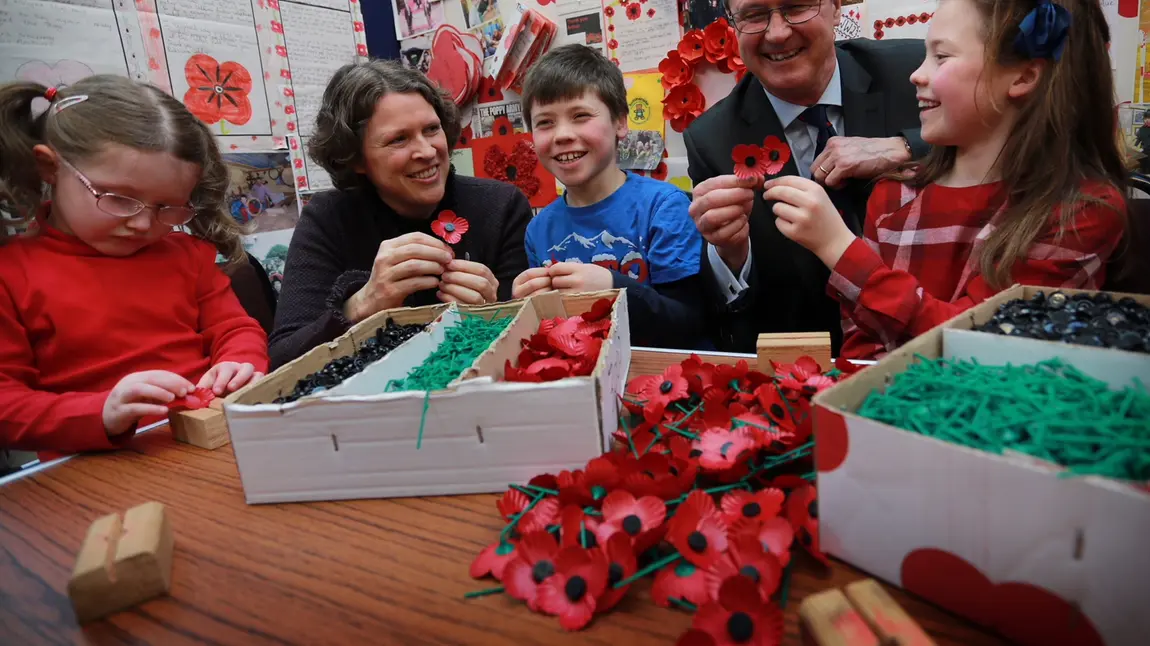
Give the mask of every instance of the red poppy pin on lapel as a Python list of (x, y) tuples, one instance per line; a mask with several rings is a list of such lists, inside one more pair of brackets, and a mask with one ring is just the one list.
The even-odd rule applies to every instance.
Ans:
[(737, 145), (733, 150), (732, 157), (734, 164), (734, 174), (740, 179), (763, 178), (779, 174), (790, 159), (791, 152), (787, 144), (774, 135), (765, 138), (763, 146), (759, 146), (744, 144)]
[(453, 245), (459, 243), (464, 235), (469, 229), (469, 225), (467, 221), (450, 210), (443, 210), (436, 220), (431, 223), (431, 229), (435, 234), (443, 239), (449, 244)]

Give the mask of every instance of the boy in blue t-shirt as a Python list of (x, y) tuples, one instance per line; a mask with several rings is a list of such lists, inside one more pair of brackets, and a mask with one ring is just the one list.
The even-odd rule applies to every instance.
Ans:
[(566, 186), (565, 194), (539, 212), (527, 227), (525, 242), (530, 268), (514, 279), (513, 296), (519, 298), (550, 289), (575, 292), (627, 287), (633, 344), (693, 349), (702, 340), (703, 302), (700, 272), (703, 241), (688, 212), (690, 199), (675, 186), (620, 170), (616, 164), (617, 144), (626, 135), (628, 106), (623, 76), (617, 67), (593, 49), (576, 44), (556, 48), (543, 56), (527, 75), (521, 101), (541, 164)]

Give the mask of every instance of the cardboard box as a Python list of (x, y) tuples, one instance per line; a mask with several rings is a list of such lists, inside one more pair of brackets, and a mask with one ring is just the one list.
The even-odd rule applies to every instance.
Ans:
[(1030, 297), (1036, 289), (1016, 286), (925, 334), (815, 398), (815, 456), (818, 473), (820, 544), (828, 553), (1025, 644), (1106, 644), (1116, 646), (1150, 644), (1150, 550), (1145, 549), (1150, 530), (1150, 494), (1134, 485), (1100, 477), (1058, 477), (1064, 469), (1029, 456), (991, 454), (902, 430), (854, 414), (869, 394), (884, 387), (915, 360), (913, 356), (973, 358), (986, 365), (1033, 363), (1057, 357), (1116, 387), (1129, 385), (1135, 376), (1150, 385), (1150, 355), (977, 332), (970, 329), (988, 320), (1004, 301)]
[[(382, 312), (354, 327), (347, 335), (312, 351), (228, 399), (225, 410), (247, 503), (259, 503), (499, 492), (511, 482), (526, 481), (540, 472), (579, 468), (607, 448), (616, 422), (630, 357), (628, 314), (623, 290), (575, 295), (543, 294), (527, 300), (477, 307), (440, 306)], [(605, 297), (615, 297), (611, 328), (593, 375), (539, 384), (501, 382), (505, 358), (514, 361), (521, 347), (520, 340), (534, 334), (542, 318), (587, 313), (595, 301)], [(458, 322), (460, 315), (504, 315), (510, 312), (516, 317), (506, 330), (455, 382), (436, 392), (384, 392), (388, 381), (404, 377), (441, 343), (446, 329)], [(431, 326), (359, 374), (325, 392), (282, 405), (270, 402), (293, 388), (299, 378), (324, 366), (332, 357), (348, 355), (390, 318), (402, 323), (431, 322)]]

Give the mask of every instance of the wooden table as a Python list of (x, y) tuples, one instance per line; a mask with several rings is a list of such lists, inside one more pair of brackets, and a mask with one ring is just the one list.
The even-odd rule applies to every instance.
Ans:
[[(617, 608), (580, 633), (565, 633), (555, 619), (534, 613), (502, 594), (465, 601), (464, 592), (497, 585), (494, 581), (472, 581), (467, 568), (477, 553), (496, 538), (503, 524), (495, 508), (496, 495), (487, 495), (248, 506), (245, 501), (230, 445), (212, 452), (174, 442), (165, 428), (137, 435), (123, 451), (76, 457), (0, 486), (0, 645), (97, 643), (101, 644), (341, 644), (673, 644), (692, 621), (688, 613), (656, 607), (649, 599), (649, 579), (636, 584)], [(153, 499), (167, 505), (176, 540), (172, 593), (80, 629), (64, 589), (88, 525), (98, 517)], [(828, 569), (805, 557), (794, 570), (786, 612), (787, 644), (798, 644), (797, 603), (809, 594), (864, 578), (864, 574), (840, 562)], [(892, 594), (940, 643), (972, 646), (1002, 643), (968, 624), (895, 590)], [(660, 361), (637, 358), (632, 367), (658, 370)]]

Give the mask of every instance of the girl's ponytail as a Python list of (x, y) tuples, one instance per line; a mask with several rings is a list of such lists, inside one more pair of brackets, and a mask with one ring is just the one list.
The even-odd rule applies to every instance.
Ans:
[(0, 85), (0, 209), (13, 220), (0, 227), (0, 241), (7, 237), (9, 228), (29, 220), (34, 214), (41, 198), (41, 183), (32, 149), (35, 145), (43, 143), (44, 114), (34, 118), (32, 111), (33, 100), (45, 97), (49, 88), (34, 82), (18, 82)]

